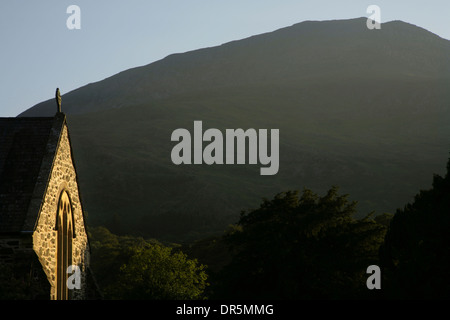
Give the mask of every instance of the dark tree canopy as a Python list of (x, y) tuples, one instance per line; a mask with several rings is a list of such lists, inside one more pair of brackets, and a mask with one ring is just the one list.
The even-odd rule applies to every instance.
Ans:
[(414, 299), (437, 299), (450, 298), (450, 174), (450, 158), (447, 164), (447, 172), (445, 176), (434, 175), (431, 189), (419, 192), (415, 197), (413, 202), (398, 210), (392, 220), (381, 252), (382, 256), (383, 267), (386, 272), (385, 282), (389, 285), (388, 290), (390, 297)]
[(356, 210), (356, 202), (350, 202), (345, 195), (339, 195), (337, 187), (333, 187), (322, 197), (305, 188), (301, 195), (296, 191), (290, 191), (278, 194), (271, 200), (264, 200), (259, 209), (248, 212), (242, 212), (240, 220), (235, 230), (226, 237), (234, 255), (232, 261), (221, 273), (222, 282), (215, 294), (222, 297), (239, 298), (311, 299), (316, 298), (355, 298), (364, 297), (370, 294), (366, 286), (366, 270), (369, 265), (378, 263), (378, 248), (383, 241), (386, 225), (368, 217), (358, 220), (352, 218)]

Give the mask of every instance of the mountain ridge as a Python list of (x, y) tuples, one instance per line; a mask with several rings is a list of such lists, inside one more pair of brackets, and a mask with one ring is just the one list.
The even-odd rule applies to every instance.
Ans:
[[(209, 59), (207, 67), (221, 62), (213, 59), (226, 60), (226, 51), (233, 50), (235, 46), (250, 46), (249, 42), (263, 42), (273, 37), (278, 38), (288, 37), (285, 42), (292, 42), (299, 34), (312, 31), (323, 35), (325, 30), (336, 32), (342, 37), (342, 32), (369, 36), (365, 41), (370, 42), (369, 37), (385, 31), (393, 26), (399, 32), (410, 29), (417, 31), (431, 39), (444, 41), (450, 50), (450, 42), (420, 27), (400, 21), (383, 22), (381, 30), (368, 30), (365, 26), (367, 18), (358, 18), (356, 19), (317, 21), (304, 21), (288, 27), (238, 40), (234, 40), (217, 46), (198, 49), (181, 53), (171, 54), (162, 59), (143, 66), (128, 69), (99, 81), (91, 83), (66, 93), (63, 97), (65, 104), (64, 109), (66, 113), (82, 113), (122, 106), (122, 104), (111, 106), (106, 95), (114, 96), (114, 92), (117, 87), (116, 84), (135, 79), (133, 85), (137, 85), (139, 82), (146, 81), (157, 87), (159, 78), (153, 77), (154, 73), (158, 76), (161, 69), (169, 70), (171, 74), (164, 74), (165, 78), (180, 76), (187, 77), (185, 73), (173, 69), (180, 66), (192, 72), (192, 63), (206, 63), (200, 60)], [(17, 116), (38, 116), (44, 114), (48, 116), (53, 115), (53, 99), (49, 99), (34, 106)], [(176, 86), (178, 83), (168, 82), (165, 87), (144, 93), (154, 99), (166, 98), (172, 94), (178, 94), (177, 90), (166, 88), (170, 86)], [(72, 104), (73, 98), (88, 106), (90, 100), (103, 101), (103, 106), (90, 109)], [(241, 59), (246, 58), (247, 67), (251, 62), (248, 57), (258, 50), (253, 48), (245, 57), (236, 57)], [(306, 73), (305, 77), (314, 77), (313, 72), (309, 68), (302, 67)], [(130, 95), (142, 94), (142, 91), (130, 88)], [(317, 51), (308, 53), (307, 58), (316, 58)], [(448, 77), (450, 67), (447, 65), (442, 73)], [(78, 96), (80, 91), (89, 92), (85, 97)], [(109, 91), (99, 85), (107, 82)], [(344, 26), (340, 28), (331, 28), (327, 25)], [(237, 80), (229, 77), (228, 83)], [(283, 53), (276, 52), (272, 55), (278, 54), (281, 58)], [(254, 69), (259, 70), (259, 65), (253, 65)], [(305, 41), (301, 36), (297, 42)], [(323, 56), (333, 60), (334, 56)], [(195, 57), (195, 61), (189, 61), (190, 57)], [(216, 57), (221, 50), (225, 52)], [(268, 76), (260, 73), (259, 77)], [(365, 68), (370, 69), (369, 62)], [(188, 78), (182, 83), (186, 85)], [(240, 68), (233, 65), (229, 67)], [(426, 75), (415, 72), (422, 76)], [(341, 62), (350, 63), (345, 60)], [(276, 76), (271, 73), (271, 77)]]
[[(430, 172), (439, 173), (450, 149), (450, 42), (419, 27), (401, 22), (383, 23), (381, 30), (367, 30), (365, 18), (319, 22), (302, 22), (293, 26), (212, 47), (171, 55), (147, 65), (126, 70), (103, 80), (82, 87), (63, 95), (62, 109), (67, 115), (84, 206), (89, 213), (88, 220), (91, 225), (105, 225), (117, 234), (130, 233), (172, 241), (192, 240), (224, 229), (230, 223), (236, 223), (240, 210), (256, 208), (263, 197), (269, 198), (281, 191), (309, 188), (318, 193), (327, 191), (331, 185), (337, 185), (354, 200), (359, 201), (358, 214), (391, 212), (411, 200), (416, 191), (429, 186)], [(280, 170), (276, 176), (264, 177), (259, 176), (259, 166), (175, 165), (170, 161), (170, 152), (175, 143), (170, 141), (171, 132), (179, 128), (191, 130), (194, 120), (202, 120), (204, 128), (231, 129), (280, 129)], [(51, 98), (27, 110), (21, 116), (54, 115), (57, 107)]]

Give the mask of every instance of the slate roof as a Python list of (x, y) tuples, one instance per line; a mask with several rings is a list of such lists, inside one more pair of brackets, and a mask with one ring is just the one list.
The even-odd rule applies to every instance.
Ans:
[(57, 147), (65, 120), (65, 114), (58, 113), (53, 117), (34, 117), (0, 118), (0, 233), (16, 233), (33, 231), (38, 217), (39, 211), (50, 175)]

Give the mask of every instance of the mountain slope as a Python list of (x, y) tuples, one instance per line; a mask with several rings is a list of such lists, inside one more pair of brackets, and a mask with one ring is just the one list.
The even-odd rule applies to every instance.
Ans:
[[(194, 238), (209, 232), (223, 229), (228, 223), (235, 222), (241, 209), (257, 206), (262, 197), (272, 197), (276, 192), (307, 187), (321, 193), (335, 183), (359, 202), (360, 213), (391, 211), (409, 201), (418, 188), (428, 188), (430, 172), (439, 171), (450, 150), (450, 42), (418, 27), (398, 21), (383, 24), (381, 30), (367, 30), (365, 18), (338, 21), (303, 22), (287, 28), (210, 48), (174, 55), (145, 66), (127, 70), (102, 81), (85, 86), (63, 95), (63, 111), (68, 114), (69, 124), (85, 207), (93, 224), (106, 224), (116, 232), (128, 232), (174, 240)], [(263, 128), (280, 130), (280, 172), (274, 176), (259, 176), (259, 165), (211, 166), (202, 165), (176, 166), (171, 162), (170, 153), (175, 143), (170, 141), (171, 132), (178, 128), (192, 129), (194, 120), (202, 120), (204, 128), (232, 129)], [(19, 116), (53, 115), (56, 107), (52, 99), (27, 110)]]
[[(282, 85), (308, 81), (323, 81), (325, 77), (333, 76), (346, 77), (367, 76), (384, 78), (399, 77), (421, 77), (426, 78), (449, 77), (450, 65), (448, 54), (450, 47), (449, 42), (418, 27), (397, 21), (384, 24), (381, 30), (370, 30), (366, 28), (366, 18), (340, 21), (304, 22), (272, 32), (225, 44), (217, 47), (202, 49), (181, 54), (174, 54), (146, 66), (130, 69), (99, 82), (87, 85), (64, 95), (64, 111), (68, 114), (76, 114), (134, 105), (173, 96), (182, 93), (188, 93), (226, 87), (240, 87), (250, 85)], [(53, 99), (39, 104), (23, 112), (20, 116), (52, 115), (54, 111)]]

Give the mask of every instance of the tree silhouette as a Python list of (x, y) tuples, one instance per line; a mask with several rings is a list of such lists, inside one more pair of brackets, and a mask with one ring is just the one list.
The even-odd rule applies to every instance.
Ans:
[(374, 220), (369, 215), (359, 220), (352, 218), (356, 211), (356, 202), (349, 202), (346, 195), (338, 195), (338, 187), (333, 187), (322, 198), (306, 188), (301, 195), (296, 191), (290, 191), (278, 194), (270, 201), (264, 200), (259, 209), (248, 212), (242, 212), (238, 225), (226, 238), (234, 255), (232, 262), (223, 269), (215, 293), (217, 297), (231, 298), (276, 299), (352, 298), (366, 297), (371, 294), (366, 286), (366, 270), (368, 266), (378, 262), (378, 251), (386, 230), (386, 226)]
[(450, 177), (450, 159), (448, 160), (446, 177), (434, 175), (431, 190), (423, 190), (418, 193), (411, 204), (407, 204), (403, 209), (398, 209), (390, 224), (381, 253), (383, 268), (385, 276), (385, 281), (388, 285), (387, 290), (390, 297), (413, 299), (436, 299), (450, 298)]

